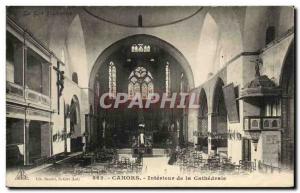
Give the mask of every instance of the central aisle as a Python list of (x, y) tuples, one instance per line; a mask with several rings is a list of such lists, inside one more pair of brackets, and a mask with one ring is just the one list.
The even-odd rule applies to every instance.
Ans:
[(169, 157), (146, 157), (144, 158), (143, 159), (143, 168), (142, 172), (143, 176), (145, 174), (150, 175), (148, 174), (155, 175), (166, 175), (175, 174), (179, 174), (180, 170), (179, 166), (177, 165), (168, 165)]
[[(142, 175), (175, 175), (180, 173), (180, 169), (178, 165), (168, 165), (169, 157), (165, 156), (154, 156), (152, 157), (145, 157), (143, 158), (143, 162)], [(119, 157), (126, 157), (132, 160), (136, 158), (133, 158), (131, 154), (119, 154)]]

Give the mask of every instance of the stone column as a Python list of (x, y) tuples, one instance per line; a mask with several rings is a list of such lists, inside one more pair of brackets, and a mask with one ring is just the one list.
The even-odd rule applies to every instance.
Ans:
[(64, 149), (65, 153), (67, 152), (71, 152), (71, 137), (68, 138), (67, 136), (70, 132), (70, 117), (67, 117), (66, 120), (66, 128), (64, 130), (65, 137), (64, 138), (65, 142), (64, 145)]
[(50, 122), (50, 127), (49, 125), (50, 133), (50, 156), (54, 155), (53, 154), (53, 127), (54, 123), (52, 122)]
[(23, 84), (24, 90), (27, 86), (27, 48), (24, 44), (23, 49)]
[(186, 109), (184, 109), (183, 116), (183, 138), (184, 144), (187, 144), (188, 146), (188, 113)]
[[(207, 115), (208, 121), (208, 128), (207, 132), (210, 133), (212, 133), (213, 128), (212, 130), (213, 125), (212, 122), (213, 113), (208, 113), (208, 117)], [(211, 142), (211, 137), (209, 134), (208, 139), (208, 155), (212, 154), (211, 153), (211, 147), (212, 149), (211, 145), (212, 141)]]
[(25, 118), (24, 131), (24, 165), (29, 165), (29, 132), (30, 120), (26, 119)]

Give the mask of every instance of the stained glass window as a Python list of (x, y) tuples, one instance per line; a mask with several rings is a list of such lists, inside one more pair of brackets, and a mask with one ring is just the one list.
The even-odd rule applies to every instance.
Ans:
[(109, 65), (109, 93), (110, 97), (115, 97), (116, 95), (116, 68), (113, 62), (110, 62)]
[(152, 82), (153, 78), (150, 72), (148, 71), (143, 67), (138, 67), (133, 71), (131, 72), (129, 77), (128, 92), (129, 98), (131, 98), (135, 95), (139, 93), (142, 97), (143, 99), (147, 99), (149, 95), (153, 93), (154, 89), (154, 86)]
[(142, 93), (142, 98), (145, 99), (147, 98), (148, 94), (148, 86), (146, 82), (145, 82), (143, 83), (142, 84), (142, 89), (141, 87)]
[(148, 83), (148, 96), (154, 92), (154, 87), (152, 82)]
[(128, 94), (129, 96), (133, 96), (134, 94), (134, 85), (131, 81), (128, 85)]
[(148, 52), (152, 51), (149, 49), (151, 49), (150, 45), (145, 45), (141, 43), (137, 44), (133, 44), (131, 47), (131, 52)]

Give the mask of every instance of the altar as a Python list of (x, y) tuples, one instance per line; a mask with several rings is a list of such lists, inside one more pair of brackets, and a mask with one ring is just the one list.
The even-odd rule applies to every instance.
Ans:
[(145, 131), (145, 124), (139, 124), (139, 129), (138, 134), (133, 136), (132, 139), (132, 155), (135, 156), (141, 155), (144, 156), (152, 156), (153, 152), (153, 133), (150, 131)]

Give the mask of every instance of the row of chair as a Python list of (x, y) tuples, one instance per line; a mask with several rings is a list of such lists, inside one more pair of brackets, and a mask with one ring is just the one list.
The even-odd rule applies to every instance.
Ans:
[(206, 159), (202, 154), (202, 152), (184, 149), (177, 152), (177, 165), (179, 165), (182, 172), (195, 172), (199, 171), (206, 172), (232, 173), (247, 173), (252, 172), (256, 170), (256, 166), (254, 162), (240, 160), (238, 164), (232, 163), (231, 158), (222, 157), (217, 154), (218, 155), (208, 156)]
[(109, 163), (105, 169), (109, 173), (113, 174), (128, 173), (140, 173), (142, 170), (143, 166), (143, 162), (138, 160), (138, 158), (133, 159), (135, 160), (130, 160), (130, 159), (126, 157), (122, 157), (121, 159), (115, 159), (111, 162)]

